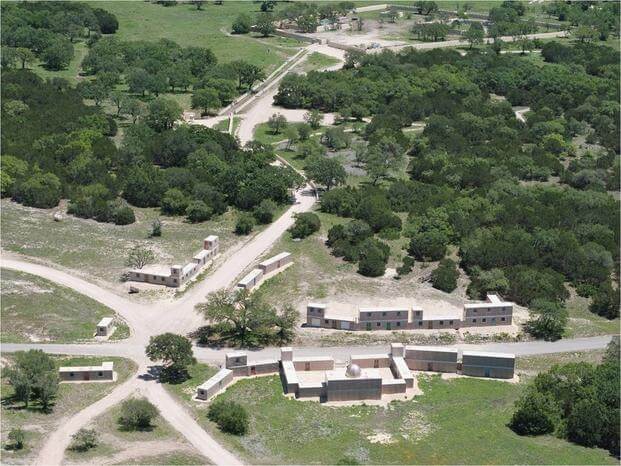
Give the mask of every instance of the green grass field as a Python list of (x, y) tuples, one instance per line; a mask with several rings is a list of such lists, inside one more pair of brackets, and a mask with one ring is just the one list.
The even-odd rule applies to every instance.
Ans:
[(296, 52), (300, 43), (285, 38), (273, 37), (258, 40), (249, 35), (234, 36), (229, 34), (232, 23), (240, 13), (246, 13), (253, 17), (259, 12), (259, 4), (247, 1), (226, 1), (221, 5), (215, 5), (211, 2), (205, 2), (203, 9), (199, 11), (190, 4), (179, 4), (173, 7), (164, 7), (150, 2), (132, 1), (102, 1), (89, 3), (94, 7), (104, 8), (117, 16), (120, 27), (114, 36), (121, 40), (158, 40), (164, 38), (172, 40), (183, 46), (197, 46), (210, 48), (220, 61), (244, 60), (262, 67), (267, 74)]
[[(103, 397), (128, 378), (137, 368), (134, 362), (123, 358), (111, 357), (102, 358), (90, 357), (54, 357), (54, 359), (58, 366), (75, 366), (98, 365), (105, 361), (114, 361), (114, 369), (118, 375), (117, 381), (109, 383), (66, 383), (60, 384), (52, 411), (47, 414), (41, 411), (41, 407), (36, 403), (31, 403), (28, 408), (23, 408), (22, 402), (12, 402), (13, 390), (3, 373), (0, 379), (0, 385), (2, 389), (0, 415), (0, 420), (3, 444), (9, 431), (13, 428), (19, 427), (25, 431), (26, 436), (25, 449), (10, 453), (2, 448), (2, 464), (32, 464), (35, 457), (45, 438), (50, 432), (54, 431), (60, 421), (78, 412)], [(10, 362), (11, 356), (3, 353), (3, 360)]]
[[(463, 378), (445, 381), (437, 377), (420, 376), (419, 383), (425, 394), (408, 401), (391, 403), (386, 407), (361, 405), (348, 407), (327, 407), (315, 402), (303, 402), (284, 397), (280, 380), (277, 376), (240, 380), (218, 397), (237, 401), (245, 406), (250, 416), (250, 431), (245, 437), (238, 437), (221, 433), (206, 418), (207, 405), (191, 401), (189, 395), (173, 386), (172, 390), (185, 401), (200, 423), (245, 460), (254, 464), (331, 464), (347, 459), (363, 464), (612, 464), (617, 462), (603, 450), (580, 447), (554, 437), (521, 437), (513, 433), (506, 425), (512, 413), (514, 401), (518, 398), (524, 386), (502, 382)], [(188, 385), (194, 387), (205, 380), (201, 376)]]
[[(0, 304), (2, 324), (0, 339), (1, 343), (19, 343), (38, 342), (71, 343), (92, 340), (95, 327), (101, 318), (115, 315), (114, 311), (99, 303), (66, 287), (60, 286), (42, 278), (29, 274), (3, 268), (0, 272), (0, 279), (2, 283), (2, 300)], [(117, 340), (129, 337), (129, 327), (117, 318), (116, 330), (110, 339)]]
[(202, 465), (211, 464), (203, 456), (188, 454), (180, 452), (175, 452), (175, 453), (153, 456), (145, 456), (124, 461), (114, 464), (123, 466), (128, 465), (160, 465), (173, 466), (180, 465), (178, 466)]
[(76, 42), (74, 45), (74, 56), (67, 68), (59, 71), (54, 71), (48, 70), (43, 67), (42, 63), (38, 63), (33, 66), (28, 66), (38, 75), (45, 79), (54, 77), (58, 77), (66, 79), (72, 84), (76, 84), (80, 69), (81, 63), (88, 51), (88, 49), (85, 42)]
[(588, 308), (590, 300), (586, 298), (575, 296), (568, 300), (566, 304), (569, 317), (565, 337), (570, 338), (585, 337), (606, 334), (619, 334), (620, 318), (610, 320), (590, 312)]

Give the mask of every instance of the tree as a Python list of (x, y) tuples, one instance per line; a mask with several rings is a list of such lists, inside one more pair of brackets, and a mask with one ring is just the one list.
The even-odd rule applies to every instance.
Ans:
[(15, 56), (17, 61), (21, 62), (21, 68), (24, 69), (26, 68), (26, 64), (35, 60), (35, 56), (30, 49), (23, 47), (19, 47), (15, 49)]
[(429, 260), (434, 261), (442, 259), (445, 256), (448, 243), (448, 237), (444, 232), (438, 229), (429, 229), (431, 230), (420, 231), (412, 235), (408, 248), (408, 253), (419, 260)]
[(275, 343), (277, 341), (287, 343), (281, 339), (284, 334), (293, 337), (293, 330), (297, 323), (297, 318), (291, 318), (290, 311), (286, 306), (281, 312), (262, 301), (258, 295), (251, 295), (246, 289), (232, 290), (231, 291), (223, 289), (210, 294), (206, 303), (197, 305), (197, 311), (203, 314), (210, 323), (214, 333), (219, 339), (219, 343), (227, 342), (244, 347)]
[(115, 105), (117, 110), (116, 114), (117, 118), (121, 113), (127, 101), (127, 97), (126, 94), (120, 91), (113, 91), (109, 93), (110, 101)]
[(170, 215), (183, 215), (188, 205), (188, 199), (184, 193), (180, 189), (176, 188), (171, 188), (165, 192), (162, 200), (161, 209), (163, 213)]
[(343, 148), (349, 147), (351, 140), (350, 134), (345, 133), (343, 129), (339, 127), (329, 127), (324, 133), (321, 138), (322, 143), (323, 143), (328, 147), (334, 150), (345, 149)]
[(24, 448), (25, 435), (24, 431), (20, 428), (13, 428), (8, 434), (8, 439), (11, 443), (11, 449), (16, 450), (20, 450)]
[(432, 286), (437, 289), (450, 293), (457, 287), (457, 280), (459, 276), (459, 273), (457, 269), (456, 264), (452, 259), (442, 259), (437, 268), (432, 271), (431, 278)]
[(114, 34), (118, 28), (119, 25), (116, 16), (106, 10), (99, 8), (94, 8), (93, 12), (97, 20), (100, 30), (102, 34)]
[(18, 158), (8, 155), (3, 155), (0, 159), (0, 183), (1, 195), (2, 197), (11, 196), (20, 182), (28, 175), (28, 164), (24, 161)]
[(307, 141), (310, 137), (312, 130), (312, 129), (309, 124), (305, 123), (299, 123), (297, 127), (298, 136), (300, 141)]
[(552, 433), (555, 429), (559, 416), (558, 408), (552, 398), (548, 395), (544, 394), (530, 388), (523, 397), (516, 402), (516, 410), (513, 415), (509, 424), (512, 430), (521, 435), (539, 435)]
[(138, 99), (132, 98), (127, 98), (122, 108), (122, 114), (130, 116), (133, 124), (136, 124), (137, 120), (146, 113), (146, 104)]
[(256, 221), (260, 224), (268, 224), (272, 222), (274, 213), (277, 207), (276, 203), (269, 199), (265, 199), (253, 210), (253, 215)]
[[(606, 408), (602, 403), (595, 399), (591, 398), (587, 398), (577, 402), (567, 418), (567, 438), (571, 441), (587, 447), (594, 447), (602, 444), (603, 431), (602, 427), (605, 426), (607, 421)], [(617, 411), (614, 416), (618, 417), (618, 408)]]
[(258, 66), (242, 61), (235, 61), (229, 65), (236, 75), (238, 80), (238, 88), (241, 89), (245, 88), (251, 90), (255, 82), (265, 79), (265, 74)]
[(468, 30), (464, 33), (464, 37), (469, 43), (471, 48), (476, 45), (482, 45), (485, 34), (482, 24), (478, 22), (472, 22)]
[(141, 246), (136, 246), (131, 249), (126, 260), (126, 265), (133, 268), (138, 269), (142, 269), (146, 265), (153, 262), (155, 260), (155, 256), (152, 250)]
[(198, 223), (203, 222), (208, 220), (212, 217), (214, 212), (212, 207), (208, 206), (204, 201), (198, 200), (194, 200), (189, 203), (185, 211), (186, 216), (191, 223)]
[(142, 398), (130, 398), (130, 399), (123, 401), (121, 405), (121, 413), (117, 420), (120, 427), (124, 430), (148, 430), (151, 426), (151, 422), (158, 414), (157, 408), (150, 402), (146, 399)]
[(56, 38), (44, 49), (41, 55), (41, 59), (45, 62), (46, 66), (49, 70), (58, 71), (67, 67), (74, 55), (74, 49), (72, 44), (66, 39)]
[(325, 186), (328, 191), (334, 186), (337, 186), (345, 183), (346, 177), (346, 173), (340, 161), (334, 158), (329, 158), (318, 156), (310, 158), (305, 168), (305, 171), (308, 177), (316, 182)]
[(613, 319), (619, 317), (620, 292), (618, 286), (615, 290), (612, 286), (610, 281), (606, 281), (600, 285), (600, 286), (593, 296), (592, 301), (589, 306), (589, 310), (594, 313), (609, 319)]
[(175, 100), (159, 97), (149, 103), (149, 111), (146, 120), (147, 124), (156, 131), (160, 132), (167, 129), (171, 129), (176, 121), (182, 116), (182, 110), (179, 104)]
[(256, 16), (255, 25), (256, 29), (263, 37), (267, 37), (275, 32), (274, 19), (273, 15), (268, 13), (261, 13)]
[(359, 247), (359, 253), (360, 255), (358, 273), (365, 276), (374, 277), (383, 276), (385, 273), (385, 268), (389, 254), (389, 249), (387, 245), (371, 238), (368, 238), (361, 243)]
[(150, 236), (153, 237), (161, 237), (162, 233), (162, 224), (161, 219), (157, 218), (152, 222), (151, 227), (151, 231)]
[(210, 109), (214, 109), (219, 108), (222, 104), (219, 98), (218, 92), (214, 89), (200, 89), (196, 90), (192, 96), (191, 102), (192, 104), (192, 108), (201, 108), (203, 114), (209, 114)]
[(238, 216), (235, 227), (235, 233), (238, 235), (248, 235), (253, 230), (254, 226), (254, 219), (251, 214), (245, 212), (241, 212)]
[(69, 449), (80, 452), (84, 452), (96, 447), (98, 445), (99, 437), (96, 431), (93, 429), (80, 428), (76, 433), (72, 435), (72, 441)]
[(248, 430), (249, 422), (247, 413), (243, 406), (233, 401), (227, 401), (222, 399), (218, 399), (209, 405), (208, 414), (208, 418), (213, 422), (215, 422), (222, 431), (231, 434), (240, 436), (245, 435)]
[(175, 383), (181, 382), (187, 378), (187, 367), (195, 363), (192, 347), (190, 340), (183, 336), (170, 333), (165, 333), (157, 336), (152, 336), (146, 349), (146, 355), (152, 361), (162, 361), (164, 367), (160, 377), (163, 381), (167, 381)]
[(319, 231), (321, 224), (319, 217), (315, 214), (310, 212), (301, 213), (295, 214), (295, 221), (293, 226), (288, 230), (293, 238), (298, 238), (302, 239), (309, 236), (315, 232)]
[(592, 42), (597, 36), (597, 31), (593, 27), (586, 25), (580, 25), (572, 31), (572, 36), (579, 40), (582, 43), (588, 42)]
[(14, 397), (28, 406), (31, 399), (39, 399), (44, 411), (48, 411), (51, 400), (58, 390), (58, 376), (56, 367), (52, 359), (41, 350), (30, 350), (25, 352), (21, 351), (15, 354), (15, 364), (8, 369), (8, 378), (14, 390)]
[(323, 120), (323, 115), (317, 110), (311, 110), (304, 115), (304, 120), (310, 125), (312, 129), (317, 129), (320, 127)]
[(147, 71), (142, 68), (132, 68), (126, 75), (126, 81), (129, 88), (129, 92), (136, 94), (144, 95), (149, 88), (150, 75)]
[(42, 173), (38, 172), (19, 185), (15, 194), (15, 200), (22, 203), (27, 206), (42, 208), (51, 208), (57, 206), (60, 200), (62, 191), (61, 183), (58, 177), (52, 173)]
[(298, 141), (299, 137), (298, 131), (296, 127), (292, 125), (288, 125), (285, 130), (285, 137), (287, 138), (287, 142), (286, 149), (290, 150), (293, 145)]
[(275, 113), (269, 118), (268, 123), (269, 128), (273, 131), (273, 134), (280, 134), (281, 130), (287, 127), (287, 120), (285, 116), (279, 113)]
[(377, 144), (373, 144), (360, 154), (356, 154), (363, 164), (366, 172), (372, 180), (373, 184), (377, 184), (377, 182), (388, 177), (390, 173), (398, 169), (402, 163), (403, 159), (403, 149), (393, 137), (385, 136), (379, 140)]
[(250, 32), (252, 24), (251, 18), (247, 14), (241, 13), (235, 20), (232, 25), (232, 30), (234, 34), (246, 34)]
[(205, 0), (192, 0), (192, 4), (195, 5), (197, 11), (198, 10), (202, 10), (202, 8), (205, 2)]
[(548, 341), (554, 341), (562, 338), (566, 325), (568, 316), (567, 311), (561, 303), (542, 300), (534, 300), (531, 304), (531, 309), (532, 314), (530, 319), (526, 326), (528, 332), (536, 338), (541, 338)]

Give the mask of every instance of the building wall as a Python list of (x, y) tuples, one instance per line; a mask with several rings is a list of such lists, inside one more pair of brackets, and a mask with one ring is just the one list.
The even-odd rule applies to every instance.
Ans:
[(390, 367), (391, 363), (391, 357), (388, 355), (351, 355), (351, 363), (356, 364), (361, 368), (379, 368)]
[(326, 387), (326, 397), (327, 401), (351, 401), (371, 399), (381, 399), (382, 393), (382, 379), (378, 378), (368, 379), (362, 378), (360, 379), (350, 379), (328, 380)]
[(294, 369), (301, 371), (330, 370), (334, 369), (334, 359), (328, 359), (306, 360), (294, 359), (293, 361)]
[(464, 353), (462, 359), (462, 374), (467, 375), (481, 377), (508, 378), (513, 378), (515, 366), (515, 358), (499, 356), (485, 355), (475, 355)]
[(381, 388), (382, 390), (382, 395), (394, 394), (405, 393), (407, 386), (405, 380), (394, 380), (392, 381), (383, 381)]
[(222, 369), (209, 380), (213, 380), (213, 384), (206, 383), (201, 386), (197, 387), (197, 398), (204, 400), (206, 400), (210, 398), (223, 389), (231, 383), (234, 377), (234, 372), (226, 368)]
[(104, 381), (102, 380), (113, 381), (113, 370), (105, 370), (99, 371), (86, 371), (64, 372), (59, 372), (59, 377), (61, 381)]
[(406, 353), (405, 360), (409, 369), (419, 371), (450, 372), (457, 372), (457, 356), (458, 354), (456, 350), (451, 352), (443, 351), (435, 351), (431, 349), (415, 349), (406, 347)]
[(488, 306), (474, 307), (470, 307), (464, 308), (464, 317), (462, 325), (464, 327), (475, 327), (501, 325), (509, 325), (512, 323), (513, 305), (505, 305), (503, 306), (496, 306), (492, 307)]
[(322, 383), (318, 383), (314, 384), (300, 384), (297, 390), (296, 397), (299, 398), (320, 397), (319, 398), (325, 397), (325, 385)]

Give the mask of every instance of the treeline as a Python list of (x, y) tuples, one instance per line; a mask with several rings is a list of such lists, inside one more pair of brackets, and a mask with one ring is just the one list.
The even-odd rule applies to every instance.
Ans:
[(7, 2), (2, 4), (1, 36), (3, 68), (18, 61), (22, 67), (36, 58), (44, 62), (49, 70), (59, 70), (67, 66), (75, 54), (73, 44), (76, 39), (88, 37), (92, 39), (102, 34), (113, 34), (118, 28), (118, 21), (114, 15), (100, 8), (93, 8), (84, 3), (58, 1), (60, 2)]
[[(457, 51), (435, 50), (427, 52), (408, 51), (364, 56), (349, 55), (349, 68), (336, 72), (284, 77), (275, 100), (281, 105), (340, 112), (350, 115), (354, 105), (358, 114), (374, 116), (363, 134), (371, 146), (388, 137), (410, 148), (409, 180), (396, 180), (386, 177), (371, 190), (367, 185), (360, 188), (335, 188), (323, 195), (321, 210), (364, 221), (372, 231), (391, 238), (402, 234), (409, 238), (408, 255), (419, 261), (436, 261), (445, 258), (450, 244), (458, 245), (461, 265), (471, 277), (470, 294), (479, 298), (487, 291), (497, 291), (525, 306), (538, 299), (539, 309), (552, 309), (540, 302), (561, 303), (569, 296), (564, 283), (570, 281), (582, 296), (601, 296), (592, 303), (592, 310), (611, 318), (618, 315), (618, 306), (612, 306), (619, 257), (618, 202), (604, 191), (618, 188), (619, 114), (618, 63), (611, 58), (619, 54), (605, 47), (583, 44), (569, 47), (547, 44), (543, 66), (516, 56), (474, 52), (462, 57)], [(422, 135), (404, 143), (402, 129), (421, 119), (426, 123)], [(356, 258), (351, 246), (342, 242), (352, 235), (345, 234), (330, 242), (336, 254)], [(575, 136), (586, 137), (596, 147), (580, 154), (572, 141)], [(525, 122), (519, 121), (510, 105), (530, 105)], [(393, 220), (395, 211), (409, 214), (403, 227)], [(490, 98), (491, 93), (502, 95), (506, 99)]]
[(2, 73), (2, 148), (2, 194), (30, 206), (48, 208), (56, 206), (61, 198), (70, 198), (69, 212), (82, 217), (121, 224), (133, 223), (134, 215), (127, 202), (140, 207), (160, 207), (165, 214), (186, 215), (190, 221), (204, 221), (227, 210), (228, 205), (251, 211), (266, 199), (279, 203), (290, 202), (289, 189), (300, 183), (299, 176), (289, 169), (269, 165), (274, 159), (272, 148), (255, 143), (242, 150), (232, 137), (208, 128), (195, 126), (172, 126), (180, 118), (181, 109), (175, 102), (160, 97), (152, 101), (144, 118), (126, 128), (120, 149), (108, 138), (116, 133), (115, 121), (96, 107), (85, 106), (78, 92), (62, 80), (54, 79), (46, 82), (27, 70)]
[(598, 447), (606, 449), (613, 455), (619, 457), (619, 396), (620, 386), (619, 341), (617, 336), (608, 346), (606, 353), (601, 364), (595, 365), (582, 362), (553, 366), (549, 371), (540, 373), (528, 387), (522, 397), (515, 404), (516, 408), (509, 425), (519, 435), (534, 435), (553, 434), (586, 447)]

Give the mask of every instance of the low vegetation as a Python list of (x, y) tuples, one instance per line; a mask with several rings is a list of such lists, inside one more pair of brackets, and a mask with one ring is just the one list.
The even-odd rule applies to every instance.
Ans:
[(242, 436), (248, 431), (248, 415), (244, 407), (234, 401), (217, 400), (209, 405), (208, 416), (209, 420), (216, 423), (222, 432), (234, 435)]

